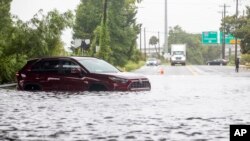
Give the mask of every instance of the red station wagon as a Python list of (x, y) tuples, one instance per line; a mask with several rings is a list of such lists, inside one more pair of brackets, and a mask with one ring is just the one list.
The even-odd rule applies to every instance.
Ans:
[(49, 58), (41, 58), (29, 60), (25, 66), (18, 72), (17, 71), (16, 77), (18, 82), (18, 86), (17, 86), (19, 90), (36, 91), (131, 91), (150, 90), (151, 86), (149, 81), (146, 77), (136, 74), (126, 72), (122, 72), (110, 64), (102, 60), (96, 58), (88, 57), (53, 57)]

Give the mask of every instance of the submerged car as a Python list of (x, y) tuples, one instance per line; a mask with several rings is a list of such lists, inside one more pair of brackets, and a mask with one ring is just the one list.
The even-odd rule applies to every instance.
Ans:
[(157, 66), (161, 63), (160, 62), (158, 59), (154, 58), (148, 58), (146, 62), (146, 65), (149, 66)]
[(208, 61), (207, 64), (208, 65), (227, 65), (228, 61), (224, 59), (215, 59), (217, 60)]
[(149, 90), (151, 89), (151, 85), (148, 79), (142, 75), (134, 74), (126, 72), (122, 72), (110, 64), (100, 59), (89, 57), (52, 57), (50, 58), (40, 58), (29, 60), (25, 66), (21, 70), (16, 73), (16, 76), (18, 84), (17, 88), (20, 90), (35, 91), (134, 91)]

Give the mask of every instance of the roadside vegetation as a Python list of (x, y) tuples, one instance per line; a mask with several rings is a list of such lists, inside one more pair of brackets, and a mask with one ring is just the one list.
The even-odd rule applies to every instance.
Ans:
[(11, 0), (1, 0), (0, 5), (0, 68), (0, 84), (9, 82), (14, 81), (16, 71), (18, 70), (26, 63), (27, 59), (38, 57), (47, 56), (58, 56), (66, 54), (63, 43), (61, 39), (61, 35), (63, 30), (68, 27), (71, 27), (73, 23), (73, 16), (72, 12), (66, 12), (61, 14), (56, 10), (44, 14), (42, 10), (38, 11), (38, 13), (33, 16), (33, 18), (26, 22), (21, 21), (18, 17), (10, 15)]
[[(74, 39), (90, 39), (91, 43), (90, 47), (85, 50), (84, 54), (90, 56), (94, 56), (105, 60), (111, 63), (116, 66), (124, 67), (127, 63), (132, 62), (138, 63), (142, 58), (136, 44), (137, 35), (140, 33), (140, 25), (136, 23), (136, 12), (137, 14), (136, 0), (107, 0), (83, 0), (77, 8), (76, 12), (76, 16), (75, 23), (73, 28), (74, 32)], [(80, 48), (76, 48), (72, 47), (73, 52), (76, 56)]]
[[(139, 51), (136, 44), (137, 36), (140, 32), (141, 24), (136, 23), (137, 6), (135, 5), (142, 0), (81, 0), (77, 8), (75, 13), (68, 11), (64, 13), (60, 13), (56, 10), (45, 13), (41, 10), (36, 13), (29, 21), (25, 22), (21, 20), (16, 16), (10, 14), (10, 9), (12, 0), (1, 0), (0, 5), (0, 84), (14, 81), (16, 71), (20, 69), (25, 64), (28, 59), (33, 58), (47, 56), (65, 56), (69, 55), (80, 56), (91, 56), (101, 58), (120, 68), (125, 68), (126, 72), (137, 68), (144, 64), (142, 60), (145, 60), (144, 56)], [(185, 32), (180, 26), (175, 26), (169, 30), (169, 45), (179, 43), (187, 45), (187, 53), (188, 63), (193, 64), (203, 64), (212, 59), (220, 57), (221, 46), (205, 46), (201, 44), (201, 34), (192, 34)], [(224, 21), (226, 24), (227, 33), (230, 33), (241, 40), (242, 63), (249, 64), (250, 48), (250, 8), (247, 7), (246, 15), (236, 18), (232, 16), (227, 17)], [(62, 32), (67, 28), (73, 28), (73, 39), (90, 39), (90, 45), (83, 51), (78, 47), (71, 47), (72, 53), (65, 52), (64, 44), (61, 38)], [(150, 44), (157, 50), (156, 45), (159, 40), (155, 37), (151, 37)], [(160, 50), (158, 52), (158, 58), (162, 58)], [(165, 61), (161, 59), (163, 63)]]
[(241, 64), (245, 65), (249, 65), (250, 63), (250, 8), (248, 5), (246, 8), (246, 14), (238, 16), (234, 15), (232, 16), (228, 16), (223, 20), (221, 25), (222, 25), (221, 29), (224, 28), (225, 28), (226, 33), (229, 33), (238, 38), (239, 41), (240, 39), (241, 54), (242, 52), (241, 59)]
[(124, 67), (123, 71), (130, 71), (138, 69), (143, 66), (145, 65), (145, 61), (140, 61), (137, 63), (133, 61), (129, 61)]
[[(70, 55), (83, 56), (91, 56), (101, 58), (121, 68), (126, 68), (126, 70), (137, 69), (140, 63), (142, 56), (137, 48), (136, 43), (137, 35), (140, 31), (140, 25), (136, 23), (136, 4), (140, 0), (107, 0), (85, 0), (80, 2), (75, 14), (70, 11), (64, 13), (60, 13), (56, 10), (54, 10), (44, 14), (42, 10), (38, 11), (29, 21), (25, 22), (21, 20), (17, 17), (10, 14), (10, 9), (12, 0), (1, 0), (0, 5), (0, 80), (0, 84), (14, 81), (16, 71), (20, 69), (25, 64), (28, 59), (33, 58), (47, 56), (65, 56)], [(70, 54), (65, 51), (63, 42), (61, 39), (62, 31), (67, 28), (73, 28), (74, 32), (74, 39), (78, 38), (81, 39), (90, 39), (90, 47), (85, 50), (83, 55), (80, 48), (71, 48), (74, 53)], [(95, 50), (97, 46), (99, 46), (99, 50)]]

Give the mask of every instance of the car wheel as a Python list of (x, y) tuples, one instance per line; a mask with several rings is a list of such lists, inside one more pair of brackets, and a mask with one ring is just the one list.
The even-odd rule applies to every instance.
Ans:
[(220, 66), (223, 66), (223, 63), (220, 63)]
[(33, 84), (28, 84), (30, 85), (26, 85), (24, 88), (25, 91), (37, 91), (41, 90), (40, 86)]
[(89, 87), (89, 91), (107, 91), (107, 89), (104, 85), (98, 84), (94, 84)]

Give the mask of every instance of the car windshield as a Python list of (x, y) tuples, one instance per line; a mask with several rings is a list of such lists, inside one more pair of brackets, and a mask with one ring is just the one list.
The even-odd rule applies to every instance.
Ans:
[(119, 70), (110, 64), (102, 60), (96, 59), (82, 59), (78, 60), (89, 72), (94, 73), (115, 73), (120, 72)]
[(177, 51), (173, 52), (173, 55), (183, 55), (185, 53), (182, 51)]
[(157, 61), (156, 58), (149, 58), (148, 61)]

